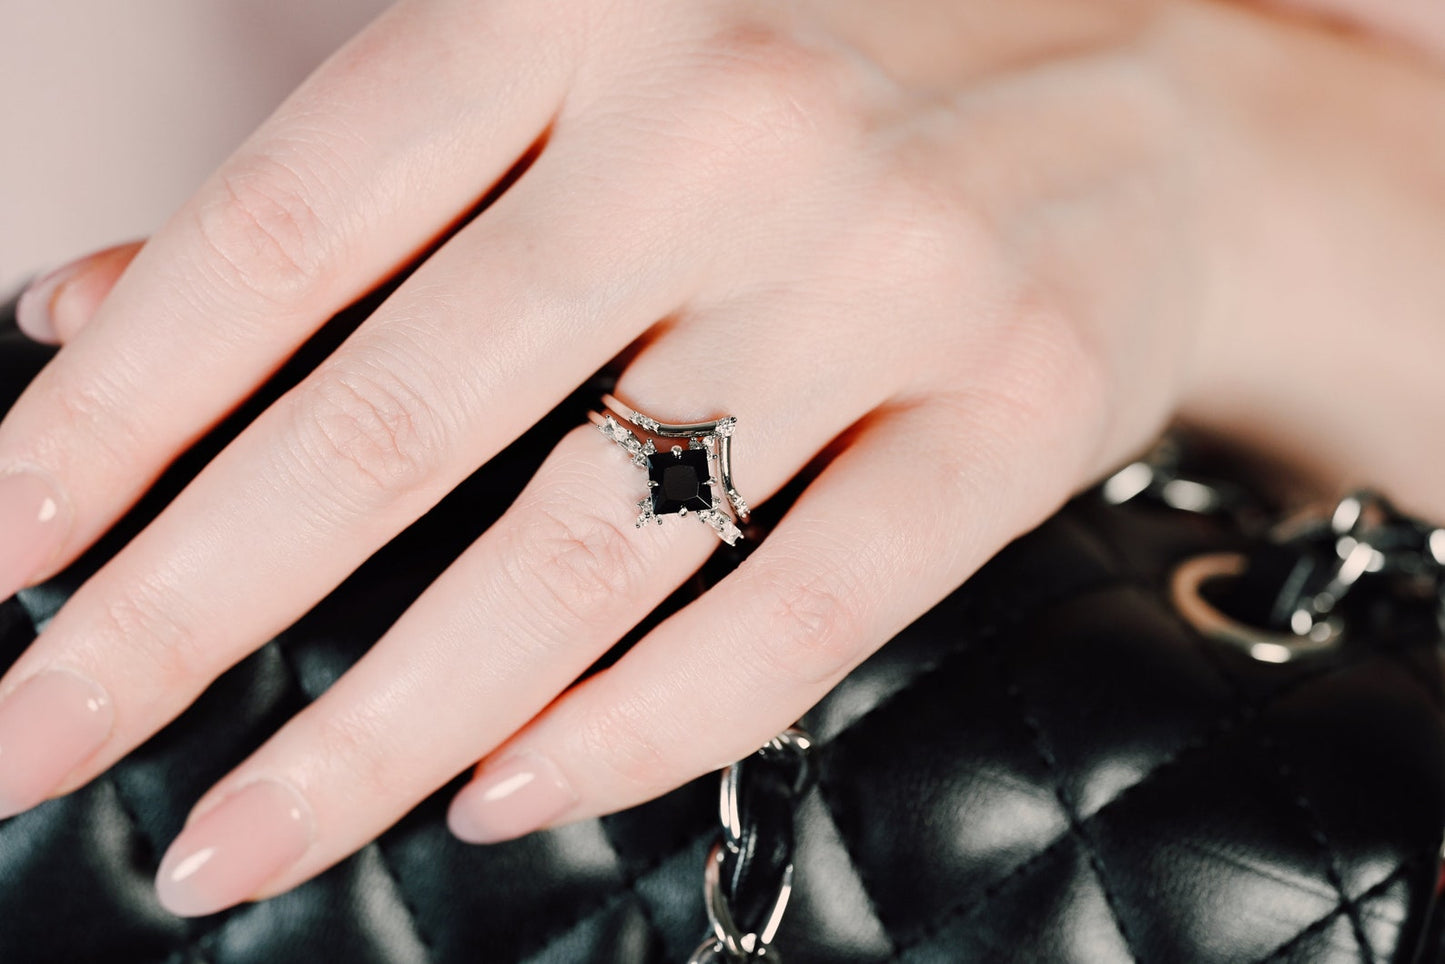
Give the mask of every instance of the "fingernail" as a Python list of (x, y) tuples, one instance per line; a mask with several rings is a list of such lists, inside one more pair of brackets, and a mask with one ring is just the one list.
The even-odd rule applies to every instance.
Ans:
[(92, 256), (87, 256), (56, 268), (31, 282), (22, 293), (16, 304), (16, 322), (20, 330), (35, 341), (54, 344), (60, 340), (59, 329), (56, 324), (55, 313), (57, 298), (64, 285), (92, 260)]
[(63, 503), (53, 485), (38, 473), (28, 470), (18, 470), (0, 476), (0, 599), (7, 598), (28, 583), (57, 552), (64, 534)]
[(111, 732), (114, 708), (104, 689), (92, 681), (65, 669), (46, 670), (25, 681), (0, 703), (0, 818), (13, 816), (43, 802), (67, 776), (100, 748)]
[(141, 248), (143, 242), (131, 241), (93, 252), (53, 270), (33, 281), (22, 294), (16, 305), (16, 321), (21, 330), (34, 340), (53, 344), (71, 339), (90, 321), (98, 305), (108, 293), (121, 273)]
[(161, 863), (155, 884), (161, 904), (176, 915), (186, 917), (208, 915), (251, 898), (266, 884), (301, 858), (313, 839), (313, 824), (309, 809), (300, 794), (280, 782), (267, 779), (246, 785), (194, 820), (172, 844)]
[(542, 827), (575, 805), (579, 798), (554, 763), (540, 754), (525, 750), (485, 770), (481, 776), (463, 788), (454, 799), (449, 809), (448, 822), (453, 833), (462, 840), (472, 843), (489, 843), (518, 837)]

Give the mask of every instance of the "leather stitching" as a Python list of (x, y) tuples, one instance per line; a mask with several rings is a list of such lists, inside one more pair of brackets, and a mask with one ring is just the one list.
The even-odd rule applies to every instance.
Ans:
[(820, 765), (816, 785), (816, 791), (836, 830), (841, 849), (858, 882), (865, 899), (868, 911), (879, 924), (881, 930), (893, 948), (890, 959), (896, 959), (897, 943), (892, 930), (884, 919), (875, 897), (875, 884), (870, 881), (871, 875), (857, 858), (852, 843), (837, 820), (837, 814), (843, 807), (834, 793), (829, 768)]
[[(1329, 678), (1348, 667), (1323, 666), (1308, 674), (1303, 674), (1283, 684), (1260, 700), (1233, 706), (1230, 712), (1222, 714), (1198, 735), (1182, 743), (1168, 756), (1159, 762), (1137, 781), (1123, 788), (1088, 816), (1080, 819), (1083, 824), (1090, 823), (1152, 785), (1158, 777), (1213, 747), (1229, 734), (1250, 724), (1287, 698)], [(991, 897), (1011, 878), (1026, 872), (1056, 847), (1070, 838), (1070, 832), (1065, 832), (1012, 870), (977, 897), (954, 905), (941, 916), (948, 918), (962, 916)], [(823, 753), (830, 753), (832, 747), (849, 738), (861, 722), (886, 703), (891, 703), (922, 682), (924, 677), (943, 670), (967, 650), (965, 646), (951, 652), (926, 673), (921, 673), (885, 700), (838, 732), (823, 748)], [(899, 942), (900, 953), (919, 944), (933, 929), (925, 924)], [(980, 633), (991, 632), (995, 627), (980, 628)], [(825, 795), (830, 811), (835, 808)], [(839, 834), (846, 841), (846, 834)]]
[(520, 948), (516, 960), (524, 960), (550, 948), (556, 942), (583, 924), (612, 910), (630, 896), (636, 900), (643, 900), (636, 890), (637, 883), (649, 876), (663, 864), (679, 856), (686, 851), (712, 838), (716, 831), (710, 829), (705, 833), (693, 837), (682, 846), (653, 856), (629, 872), (620, 871), (620, 889), (584, 906), (583, 912), (558, 926), (551, 927), (537, 939)]
[(945, 928), (957, 919), (965, 917), (986, 904), (1015, 880), (1024, 877), (1066, 843), (1073, 839), (1072, 833), (1066, 830), (1052, 839), (1045, 847), (1022, 861), (980, 891), (970, 900), (956, 903), (945, 909), (923, 925), (915, 928), (909, 938), (895, 944), (896, 949), (891, 961), (898, 961), (910, 950), (933, 939)]
[(1308, 835), (1320, 848), (1326, 860), (1325, 873), (1327, 879), (1338, 895), (1341, 907), (1347, 916), (1364, 961), (1368, 964), (1375, 964), (1375, 956), (1364, 931), (1357, 902), (1349, 897), (1341, 874), (1338, 852), (1327, 837), (1323, 820), (1318, 810), (1310, 801), (1298, 781), (1283, 748), (1275, 739), (1263, 734), (1257, 734), (1256, 743), (1262, 752), (1275, 758), (1278, 778), (1291, 796), (1292, 802), (1305, 818)]
[[(960, 634), (961, 640), (936, 659), (921, 667), (901, 686), (851, 720), (828, 740), (824, 750), (847, 738), (877, 713), (891, 708), (934, 675), (950, 667), (959, 658), (970, 653), (985, 640), (996, 640), (1002, 630), (1011, 628), (1044, 614), (1049, 610), (1018, 606), (1013, 611), (990, 622), (975, 626), (971, 634)], [(1116, 590), (1128, 584), (1121, 582), (1111, 582), (1086, 590), (1078, 595), (1052, 601), (1057, 605), (1100, 592)]]
[(1010, 671), (1008, 660), (1000, 653), (995, 668), (1004, 684), (1005, 690), (1029, 733), (1031, 746), (1044, 765), (1058, 802), (1068, 822), (1069, 832), (1082, 847), (1099, 886), (1106, 906), (1123, 941), (1130, 960), (1137, 963), (1139, 959), (1129, 927), (1125, 923), (1121, 907), (1111, 886), (1097, 843), (1086, 822), (1082, 819), (1077, 805), (1061, 777), (1061, 768), (1049, 745), (1042, 725), (1031, 711), (1025, 694), (1020, 684)]
[(832, 755), (831, 748), (855, 732), (878, 711), (888, 708), (960, 657), (973, 651), (983, 640), (995, 637), (1005, 621), (999, 620), (979, 627), (974, 635), (964, 637), (962, 641), (937, 658), (920, 668), (902, 685), (837, 731), (823, 748), (824, 757), (819, 763), (816, 786), (817, 792), (837, 830), (841, 848), (858, 880), (869, 910), (891, 943), (897, 948), (893, 930), (883, 916), (875, 896), (877, 885), (871, 881), (871, 875), (856, 855), (852, 842), (836, 817), (845, 808), (835, 790), (827, 758)]
[(156, 843), (143, 828), (134, 808), (129, 802), (112, 770), (105, 774), (105, 783), (109, 785), (113, 793), (117, 808), (130, 824), (135, 835), (143, 847), (143, 852), (139, 855), (141, 867), (155, 867), (159, 853)]
[(383, 845), (386, 839), (383, 835), (372, 843), (378, 856), (378, 862), (382, 870), (392, 882), (396, 892), (396, 899), (410, 923), (413, 931), (424, 951), (428, 961), (436, 961), (436, 951), (432, 941), (420, 925), (420, 916), (414, 901), (409, 894), (395, 865), (386, 853)]
[[(637, 877), (632, 880), (626, 889), (633, 895), (640, 914), (653, 940), (664, 945), (663, 932), (656, 922), (646, 899), (636, 890), (636, 885), (641, 878)], [(625, 877), (626, 860), (614, 839), (608, 820), (598, 819), (601, 836), (613, 855), (614, 861), (617, 866), (619, 876)], [(672, 853), (681, 854), (681, 850)], [(659, 861), (658, 866), (666, 860)]]
[[(1299, 943), (1333, 923), (1346, 910), (1342, 905), (1302, 928), (1298, 933), (1264, 957), (1258, 960), (1255, 964), (1275, 964), (1291, 954)], [(1396, 883), (1420, 861), (1418, 854), (1404, 860), (1386, 877), (1361, 894), (1357, 902), (1365, 902), (1379, 895)]]

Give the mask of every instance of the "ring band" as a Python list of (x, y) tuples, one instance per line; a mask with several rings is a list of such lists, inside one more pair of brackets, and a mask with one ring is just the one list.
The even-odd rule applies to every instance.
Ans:
[[(732, 415), (705, 422), (678, 424), (661, 422), (621, 404), (613, 395), (605, 394), (601, 398), (602, 411), (589, 412), (589, 420), (598, 425), (603, 435), (622, 446), (634, 464), (648, 473), (648, 495), (637, 503), (640, 513), (635, 526), (640, 527), (654, 521), (661, 525), (663, 515), (692, 515), (712, 528), (727, 545), (734, 545), (743, 535), (737, 524), (747, 522), (751, 511), (732, 483), (731, 442), (737, 421)], [(658, 440), (679, 440), (670, 446), (659, 446)]]

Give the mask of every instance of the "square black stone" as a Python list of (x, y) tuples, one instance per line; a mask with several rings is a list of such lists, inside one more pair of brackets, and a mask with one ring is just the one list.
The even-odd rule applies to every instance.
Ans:
[(683, 508), (694, 511), (713, 507), (707, 451), (698, 449), (685, 449), (675, 454), (671, 451), (657, 452), (648, 459), (648, 476), (653, 484), (651, 488), (652, 508), (655, 515), (679, 512)]

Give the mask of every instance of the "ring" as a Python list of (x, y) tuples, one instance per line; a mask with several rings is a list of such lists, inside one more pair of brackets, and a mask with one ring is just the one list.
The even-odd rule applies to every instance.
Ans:
[[(734, 416), (725, 416), (713, 421), (684, 424), (663, 423), (623, 405), (611, 394), (602, 395), (602, 411), (589, 412), (589, 419), (610, 439), (625, 449), (634, 465), (647, 471), (648, 495), (637, 503), (640, 513), (635, 526), (639, 528), (655, 520), (660, 526), (663, 515), (694, 516), (710, 527), (731, 547), (743, 536), (737, 524), (747, 522), (751, 509), (738, 493), (731, 479), (731, 442), (737, 422)], [(657, 440), (685, 440), (686, 448), (679, 442), (661, 449)]]

